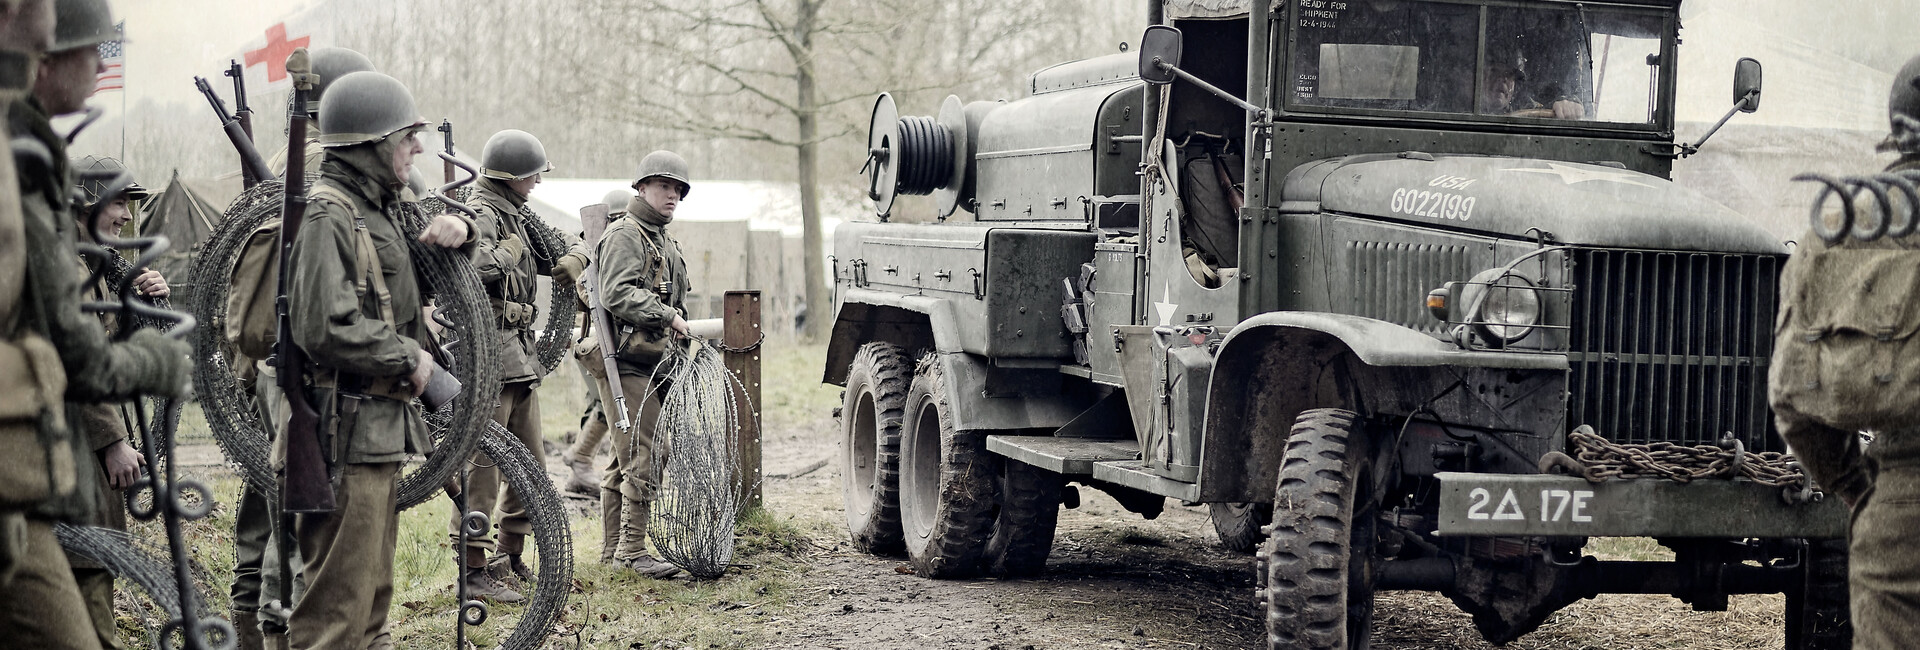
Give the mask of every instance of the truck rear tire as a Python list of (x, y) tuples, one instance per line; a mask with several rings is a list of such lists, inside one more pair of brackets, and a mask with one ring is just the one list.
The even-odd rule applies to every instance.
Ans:
[(959, 578), (977, 575), (994, 520), (995, 496), (993, 458), (985, 448), (985, 436), (982, 432), (955, 430), (941, 365), (931, 356), (921, 359), (907, 396), (901, 443), (901, 519), (907, 553), (918, 575), (929, 578)]
[(1369, 442), (1352, 411), (1318, 408), (1300, 413), (1291, 429), (1277, 483), (1272, 524), (1259, 556), (1266, 580), (1263, 595), (1270, 649), (1359, 650), (1369, 647), (1377, 558), (1374, 549), (1379, 522)]
[(899, 480), (900, 436), (907, 392), (912, 380), (912, 364), (898, 344), (874, 342), (863, 345), (856, 353), (848, 373), (842, 411), (843, 438), (842, 442), (843, 492), (848, 528), (853, 546), (860, 551), (880, 555), (896, 555), (904, 551), (900, 514)]
[(1257, 503), (1212, 503), (1209, 507), (1211, 519), (1215, 530), (1223, 545), (1230, 550), (1241, 553), (1253, 553), (1267, 537), (1263, 529), (1271, 523), (1273, 508), (1271, 504)]
[(1024, 577), (1042, 573), (1054, 539), (1061, 502), (1062, 478), (1059, 474), (1010, 459), (997, 458), (998, 506), (985, 551), (984, 567), (989, 574), (999, 577)]
[(1804, 558), (1805, 580), (1798, 592), (1789, 592), (1785, 599), (1785, 650), (1844, 650), (1852, 647), (1852, 632), (1849, 613), (1848, 568), (1848, 539), (1817, 539), (1809, 540)]

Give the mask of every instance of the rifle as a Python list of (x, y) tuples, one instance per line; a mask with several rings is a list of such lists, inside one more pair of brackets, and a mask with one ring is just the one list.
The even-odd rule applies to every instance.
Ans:
[(306, 48), (297, 48), (288, 59), (286, 68), (294, 80), (294, 91), (289, 110), (289, 139), (282, 225), (280, 232), (280, 269), (276, 302), (277, 334), (275, 357), (278, 383), (288, 403), (290, 418), (285, 433), (287, 454), (281, 489), (282, 513), (323, 513), (335, 510), (335, 499), (318, 435), (319, 415), (304, 395), (302, 378), (306, 364), (306, 355), (292, 340), (288, 292), (292, 277), (291, 254), (307, 206), (304, 152), (308, 117), (304, 107), (314, 82)]
[(238, 61), (230, 59), (230, 67), (223, 74), (233, 79), (235, 98), (235, 117), (251, 141), (253, 137), (251, 118), (252, 112), (248, 104), (244, 78), (244, 69)]
[(445, 158), (443, 162), (443, 170), (444, 182), (450, 184), (454, 183), (456, 166), (454, 162), (455, 150), (453, 135), (453, 128), (449, 120), (443, 118), (442, 124), (436, 129), (443, 134)]
[(626, 397), (620, 384), (619, 373), (615, 357), (616, 349), (609, 316), (604, 304), (602, 284), (597, 272), (597, 247), (608, 225), (609, 207), (603, 204), (597, 203), (581, 208), (580, 212), (589, 263), (584, 272), (588, 293), (592, 326), (599, 344), (609, 388), (619, 416), (616, 424), (623, 433), (630, 431), (632, 424), (629, 416)]
[(195, 85), (208, 100), (222, 123), (222, 128), (241, 159), (241, 168), (245, 186), (250, 188), (259, 181), (274, 178), (267, 163), (254, 146), (252, 138), (243, 128), (239, 120), (228, 113), (224, 104), (204, 77), (195, 76)]

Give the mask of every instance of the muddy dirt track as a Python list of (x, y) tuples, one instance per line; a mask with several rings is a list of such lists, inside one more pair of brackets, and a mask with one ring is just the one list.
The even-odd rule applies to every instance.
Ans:
[[(1156, 521), (1142, 520), (1096, 490), (1081, 488), (1082, 507), (1063, 512), (1047, 572), (1036, 579), (935, 581), (912, 575), (905, 558), (880, 558), (853, 551), (845, 540), (835, 422), (824, 417), (806, 426), (768, 433), (765, 450), (767, 506), (776, 513), (793, 516), (819, 529), (795, 609), (771, 621), (772, 647), (815, 649), (1007, 650), (1085, 648), (1263, 648), (1264, 629), (1255, 598), (1255, 559), (1223, 549), (1214, 535), (1205, 508), (1171, 504)], [(1678, 600), (1662, 596), (1613, 595), (1579, 603), (1555, 615), (1543, 628), (1505, 647), (1521, 649), (1781, 648), (1781, 596), (1735, 596), (1728, 612), (1694, 612)], [(1465, 615), (1438, 594), (1402, 592), (1382, 594), (1377, 603), (1374, 647), (1389, 649), (1487, 648)], [(833, 461), (794, 479), (773, 476), (807, 469), (825, 458)]]

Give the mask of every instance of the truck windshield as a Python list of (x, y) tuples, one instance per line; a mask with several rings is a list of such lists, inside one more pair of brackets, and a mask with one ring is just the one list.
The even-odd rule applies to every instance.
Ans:
[(1290, 108), (1312, 110), (1319, 107), (1538, 120), (1654, 124), (1660, 115), (1661, 53), (1668, 34), (1667, 16), (1656, 12), (1550, 4), (1489, 6), (1432, 0), (1293, 0)]

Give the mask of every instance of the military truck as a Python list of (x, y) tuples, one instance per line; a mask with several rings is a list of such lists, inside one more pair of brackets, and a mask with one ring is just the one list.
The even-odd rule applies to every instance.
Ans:
[[(1446, 593), (1493, 643), (1523, 636), (1564, 605), (1602, 593), (1668, 593), (1702, 610), (1725, 610), (1730, 594), (1784, 593), (1787, 648), (1847, 648), (1845, 506), (1805, 489), (1745, 478), (1588, 480), (1578, 445), (1725, 445), (1736, 465), (1784, 449), (1768, 411), (1765, 387), (1785, 244), (1741, 216), (1669, 180), (1675, 161), (1698, 148), (1674, 139), (1679, 0), (1149, 0), (1149, 26), (1137, 51), (1066, 63), (1033, 73), (1021, 99), (946, 103), (932, 116), (901, 115), (891, 95), (876, 100), (866, 164), (878, 222), (844, 223), (834, 235), (835, 320), (823, 380), (842, 386), (846, 511), (852, 541), (869, 553), (906, 554), (922, 577), (1025, 576), (1044, 569), (1059, 511), (1092, 487), (1150, 519), (1172, 501), (1207, 505), (1224, 546), (1257, 552), (1269, 648), (1366, 648), (1377, 591), (1424, 590)], [(1587, 553), (1592, 538), (1649, 536), (1671, 550), (1671, 561), (1601, 561)], [(1730, 117), (1760, 105), (1760, 64), (1739, 60)], [(905, 224), (888, 218), (899, 196), (924, 194), (935, 218)]]

